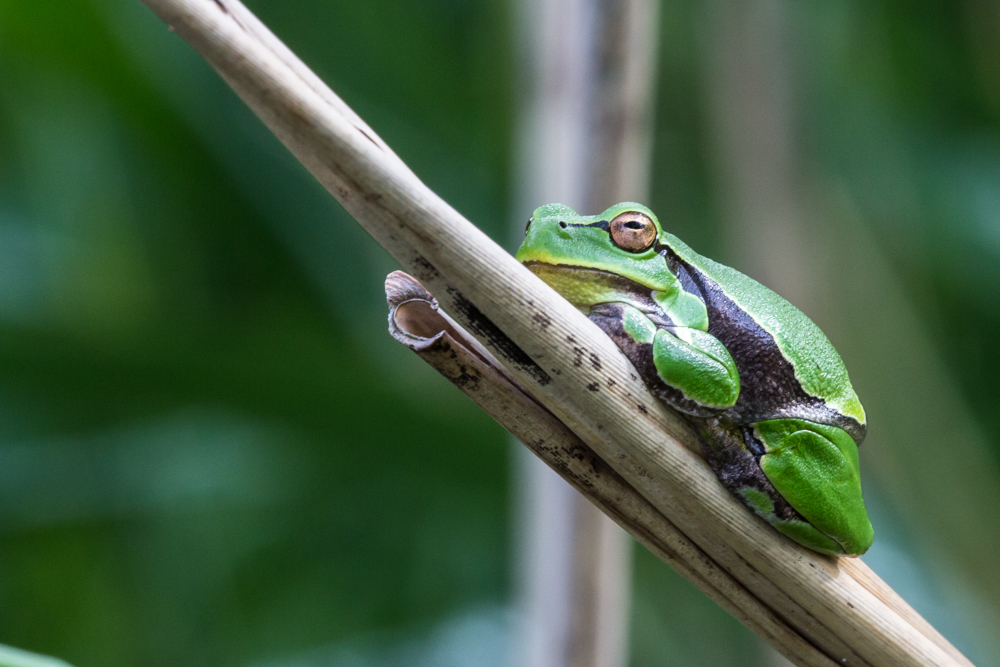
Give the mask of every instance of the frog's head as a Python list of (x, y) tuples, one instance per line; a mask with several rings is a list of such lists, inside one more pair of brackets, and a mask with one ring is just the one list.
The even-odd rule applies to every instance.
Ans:
[(641, 204), (626, 202), (613, 206), (597, 216), (582, 216), (563, 204), (551, 204), (537, 208), (528, 223), (525, 239), (515, 257), (575, 305), (585, 309), (593, 305), (611, 300), (609, 290), (613, 284), (622, 285), (621, 277), (650, 290), (667, 290), (677, 279), (671, 274), (661, 253), (662, 228), (653, 212)]

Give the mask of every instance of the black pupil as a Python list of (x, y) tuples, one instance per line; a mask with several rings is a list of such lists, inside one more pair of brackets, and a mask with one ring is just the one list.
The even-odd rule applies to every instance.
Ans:
[(629, 229), (638, 230), (643, 228), (642, 223), (635, 221), (630, 221), (622, 225)]

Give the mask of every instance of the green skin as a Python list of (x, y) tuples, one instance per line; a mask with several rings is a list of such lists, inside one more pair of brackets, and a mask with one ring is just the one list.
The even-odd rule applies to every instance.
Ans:
[[(674, 236), (663, 231), (655, 215), (641, 204), (621, 203), (596, 216), (581, 216), (562, 204), (545, 205), (535, 211), (516, 257), (611, 335), (657, 397), (684, 414), (698, 428), (707, 460), (724, 485), (743, 503), (785, 535), (811, 549), (828, 555), (862, 555), (872, 543), (873, 532), (862, 498), (857, 448), (865, 435), (865, 415), (839, 355), (816, 325), (782, 297), (737, 271), (700, 256)], [(607, 223), (626, 211), (644, 213), (656, 226), (656, 242), (647, 250), (633, 253), (614, 244)]]

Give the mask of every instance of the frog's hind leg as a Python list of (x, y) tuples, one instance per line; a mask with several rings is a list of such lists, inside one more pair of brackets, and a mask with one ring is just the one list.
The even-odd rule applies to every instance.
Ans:
[(815, 528), (793, 507), (772, 483), (759, 464), (759, 458), (764, 452), (758, 439), (747, 437), (746, 428), (737, 426), (725, 418), (699, 420), (699, 431), (701, 436), (703, 453), (713, 471), (725, 487), (745, 505), (785, 535), (811, 549), (833, 555), (843, 555), (845, 551), (840, 544)]
[(686, 327), (658, 326), (644, 313), (634, 306), (624, 303), (605, 303), (592, 307), (589, 316), (616, 343), (640, 374), (645, 383), (657, 397), (678, 410), (690, 415), (702, 417), (715, 415), (735, 404), (739, 394), (739, 375), (731, 356), (722, 343), (706, 332)]
[(847, 555), (862, 555), (873, 541), (873, 530), (862, 499), (857, 444), (843, 429), (804, 420), (787, 418), (762, 421), (747, 428), (745, 435), (752, 448), (762, 450), (758, 459), (760, 468), (783, 497), (816, 528), (839, 543)]

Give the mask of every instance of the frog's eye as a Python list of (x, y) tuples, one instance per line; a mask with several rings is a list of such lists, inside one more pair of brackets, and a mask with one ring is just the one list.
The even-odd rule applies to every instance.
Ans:
[(608, 227), (612, 241), (619, 247), (627, 251), (635, 253), (643, 252), (651, 247), (655, 241), (657, 236), (656, 226), (648, 216), (640, 212), (631, 211), (620, 214), (613, 219)]

